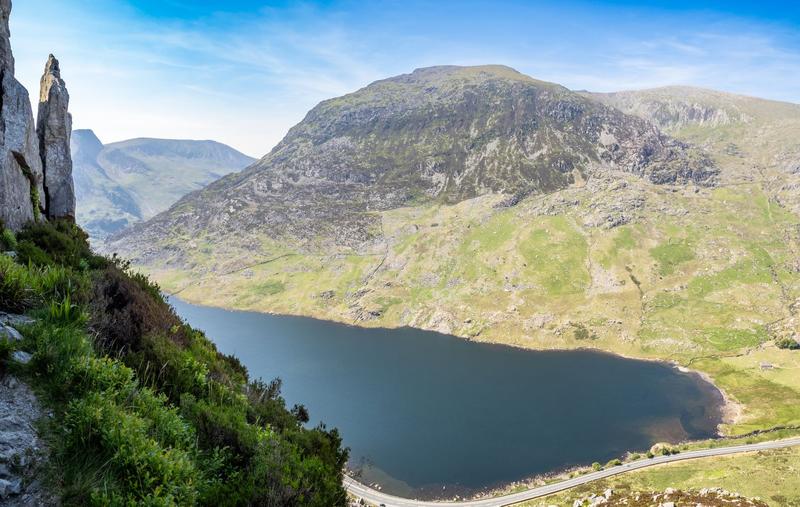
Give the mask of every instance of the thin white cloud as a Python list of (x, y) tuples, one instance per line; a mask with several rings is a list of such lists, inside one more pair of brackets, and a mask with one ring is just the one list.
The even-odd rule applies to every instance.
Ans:
[[(493, 24), (490, 19), (459, 21), (440, 9), (425, 13), (442, 19), (407, 19), (394, 23), (400, 4), (370, 15), (368, 22), (357, 24), (345, 13), (306, 4), (285, 9), (265, 8), (250, 14), (219, 13), (190, 21), (161, 20), (145, 17), (116, 0), (102, 0), (104, 9), (78, 0), (65, 0), (54, 8), (51, 0), (28, 0), (15, 4), (12, 26), (19, 78), (34, 91), (48, 52), (57, 50), (71, 94), (76, 126), (94, 129), (107, 141), (142, 136), (217, 139), (258, 157), (264, 154), (318, 101), (353, 91), (377, 79), (427, 65), (505, 63), (541, 79), (558, 82), (571, 88), (607, 91), (677, 84), (689, 84), (800, 102), (800, 88), (790, 76), (800, 75), (797, 34), (780, 27), (744, 23), (740, 20), (662, 20), (634, 16), (623, 19), (613, 12), (596, 14), (598, 19), (559, 16), (553, 9), (537, 11), (535, 19), (507, 8), (506, 18)], [(502, 9), (490, 15), (503, 16)]]

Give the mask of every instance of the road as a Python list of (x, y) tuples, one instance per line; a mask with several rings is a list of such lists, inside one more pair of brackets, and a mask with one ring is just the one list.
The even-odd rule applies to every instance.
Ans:
[(642, 459), (607, 469), (583, 475), (567, 480), (503, 496), (468, 501), (448, 502), (419, 501), (392, 496), (370, 488), (349, 477), (345, 477), (344, 484), (348, 492), (357, 497), (378, 505), (383, 504), (387, 507), (502, 507), (546, 496), (597, 480), (644, 468), (667, 463), (707, 457), (721, 456), (749, 452), (787, 448), (800, 445), (800, 437), (783, 440), (710, 449), (687, 451), (674, 455)]

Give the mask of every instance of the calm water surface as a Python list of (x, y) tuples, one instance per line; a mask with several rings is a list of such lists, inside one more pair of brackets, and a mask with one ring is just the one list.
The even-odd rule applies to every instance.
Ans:
[(403, 495), (464, 494), (543, 473), (618, 457), (628, 450), (644, 450), (657, 441), (712, 437), (720, 420), (718, 391), (697, 377), (664, 364), (631, 360), (589, 351), (530, 351), (501, 346), (473, 343), (456, 337), (412, 329), (365, 329), (307, 318), (232, 311), (191, 305), (174, 298), (170, 300), (180, 315), (195, 327), (205, 331), (223, 353), (237, 355), (254, 377), (283, 379), (283, 393), (288, 405), (303, 403), (310, 409), (312, 421), (338, 427), (351, 453), (351, 467), (363, 469), (363, 481), (380, 483), (385, 491)]

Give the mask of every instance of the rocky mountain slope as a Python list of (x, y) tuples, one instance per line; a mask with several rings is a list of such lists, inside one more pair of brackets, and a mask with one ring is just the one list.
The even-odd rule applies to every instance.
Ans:
[(73, 135), (71, 147), (73, 155), (76, 192), (78, 197), (77, 220), (94, 239), (101, 239), (134, 223), (145, 220), (166, 209), (187, 193), (198, 189), (223, 176), (242, 169), (256, 161), (229, 147), (213, 141), (198, 141), (155, 139), (136, 139), (103, 145), (92, 130), (76, 130)]
[(754, 169), (775, 169), (791, 173), (800, 173), (800, 105), (763, 99), (692, 87), (666, 87), (654, 89), (601, 94), (583, 94), (603, 103), (652, 122), (667, 132), (702, 146), (716, 155), (716, 159), (730, 168), (739, 168), (739, 175), (746, 174)]
[(42, 77), (37, 122), (35, 122), (27, 90), (14, 78), (14, 59), (11, 49), (9, 23), (11, 0), (0, 0), (0, 85), (2, 97), (0, 101), (0, 133), (2, 140), (0, 147), (0, 219), (10, 228), (17, 229), (43, 215), (54, 218), (75, 217), (75, 202), (69, 155), (69, 142), (71, 130), (71, 118), (68, 112), (69, 96), (61, 76), (58, 61), (50, 54)]
[(555, 191), (610, 171), (630, 174), (654, 183), (680, 183), (713, 184), (716, 170), (702, 152), (661, 133), (649, 123), (581, 96), (555, 84), (538, 81), (504, 66), (435, 67), (376, 82), (357, 92), (318, 104), (271, 153), (243, 173), (231, 176), (185, 198), (167, 213), (121, 237), (113, 247), (139, 258), (138, 245), (153, 245), (148, 258), (162, 258), (167, 254), (157, 246), (175, 236), (206, 236), (218, 238), (220, 243), (242, 243), (264, 236), (310, 247), (328, 244), (358, 248), (380, 236), (380, 219), (374, 212), (415, 204), (457, 202), (492, 193), (519, 197)]

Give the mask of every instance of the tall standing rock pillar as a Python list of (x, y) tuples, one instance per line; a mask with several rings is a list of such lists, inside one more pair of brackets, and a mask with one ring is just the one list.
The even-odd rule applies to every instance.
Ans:
[(59, 63), (54, 56), (50, 54), (41, 81), (40, 99), (38, 113), (37, 130), (41, 159), (43, 164), (46, 213), (48, 218), (64, 218), (75, 219), (75, 195), (72, 174), (72, 163), (70, 149), (70, 140), (72, 128), (72, 118), (68, 111), (69, 96), (65, 83), (61, 77)]

